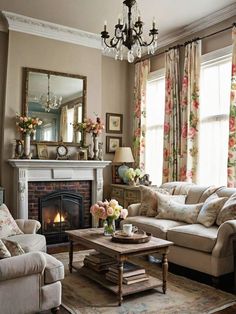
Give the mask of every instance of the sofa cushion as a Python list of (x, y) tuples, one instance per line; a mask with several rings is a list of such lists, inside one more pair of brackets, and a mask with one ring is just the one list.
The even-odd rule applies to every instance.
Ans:
[(135, 216), (131, 217), (128, 217), (124, 220), (121, 222), (121, 226), (125, 223), (130, 223), (134, 225), (143, 231), (151, 233), (154, 237), (163, 238), (161, 239), (166, 239), (167, 234), (167, 230), (169, 230), (169, 229), (177, 226), (186, 225), (185, 223), (171, 220), (159, 219), (154, 219), (153, 217), (139, 216)]
[(158, 191), (163, 194), (170, 194), (168, 191), (168, 190), (156, 187), (148, 187), (140, 185), (141, 199), (141, 203), (140, 210), (139, 214), (143, 216), (155, 217), (157, 213), (157, 198), (156, 191)]
[(9, 237), (8, 238), (9, 240), (14, 241), (19, 243), (25, 252), (37, 251), (41, 251), (46, 252), (46, 243), (45, 236), (38, 234), (24, 234), (20, 235), (17, 235)]
[(198, 202), (200, 203), (201, 202), (205, 202), (208, 198), (214, 194), (217, 195), (216, 192), (220, 189), (222, 188), (220, 187), (215, 186), (211, 186), (207, 188), (203, 193), (200, 198)]
[(167, 235), (167, 240), (174, 242), (175, 245), (188, 248), (194, 249), (196, 250), (211, 253), (215, 245), (217, 237), (218, 227), (214, 226), (207, 228), (200, 224), (190, 224), (192, 225), (179, 226), (168, 230)]
[(163, 197), (164, 196), (160, 196), (158, 199), (158, 215), (155, 217), (158, 219), (168, 219), (185, 222), (188, 223), (196, 223), (199, 212), (203, 204), (191, 204), (185, 205), (187, 204), (181, 204), (173, 200), (173, 201)]
[(2, 241), (5, 245), (9, 252), (10, 252), (11, 256), (18, 256), (24, 254), (25, 254), (25, 253), (20, 244), (14, 241), (6, 240), (8, 239), (2, 239)]
[(181, 181), (172, 181), (174, 182), (169, 182), (163, 183), (160, 187), (168, 190), (172, 192), (170, 193), (176, 195), (181, 194), (188, 194), (189, 189), (195, 184), (193, 183)]
[(7, 248), (1, 239), (0, 240), (0, 259), (7, 258), (11, 257), (11, 255)]
[(0, 207), (0, 238), (4, 238), (13, 235), (22, 234), (24, 233), (20, 230), (12, 216), (7, 207), (4, 203)]
[(197, 219), (197, 222), (204, 225), (205, 227), (209, 227), (213, 225), (215, 222), (218, 214), (221, 209), (227, 200), (228, 199), (227, 197), (223, 197), (219, 198), (215, 192), (214, 194), (209, 197), (208, 198), (204, 203), (201, 209)]
[(236, 193), (234, 193), (225, 203), (221, 210), (220, 211), (217, 217), (216, 222), (217, 225), (221, 225), (223, 223), (228, 220), (236, 219)]
[(188, 192), (188, 194), (186, 200), (186, 204), (194, 204), (201, 203), (200, 200), (204, 193), (208, 188), (208, 186), (192, 185), (194, 186), (191, 186)]
[(46, 265), (44, 273), (44, 280), (45, 284), (49, 284), (63, 279), (64, 277), (64, 266), (61, 261), (58, 260), (54, 257), (46, 253), (43, 253), (45, 257), (46, 261)]

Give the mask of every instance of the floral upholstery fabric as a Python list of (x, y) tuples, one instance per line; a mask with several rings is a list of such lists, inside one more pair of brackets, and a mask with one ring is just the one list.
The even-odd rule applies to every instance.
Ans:
[(228, 220), (236, 219), (236, 193), (235, 193), (227, 200), (222, 208), (219, 213), (217, 217), (216, 222), (217, 225), (221, 225), (223, 223)]
[(203, 205), (197, 219), (197, 222), (205, 226), (206, 227), (211, 227), (215, 222), (218, 214), (221, 209), (225, 203), (228, 199), (227, 197), (219, 197), (215, 194), (213, 194), (207, 199)]
[(6, 247), (9, 252), (10, 252), (11, 256), (16, 256), (21, 255), (25, 253), (23, 249), (22, 248), (19, 243), (12, 241), (4, 239), (2, 239), (2, 241)]
[(24, 233), (20, 230), (12, 216), (7, 207), (4, 203), (0, 207), (0, 238), (9, 237), (7, 236), (22, 234)]
[(1, 239), (0, 240), (0, 259), (11, 257), (11, 255), (7, 248)]
[(193, 204), (186, 204), (178, 202), (175, 200), (164, 198), (161, 195), (158, 200), (158, 215), (155, 217), (158, 219), (170, 219), (172, 220), (185, 222), (191, 224), (196, 223), (198, 215), (202, 207), (203, 203)]
[(154, 217), (157, 215), (157, 195), (156, 193), (157, 191), (163, 194), (168, 194), (169, 196), (170, 192), (169, 191), (163, 188), (140, 186), (141, 198), (141, 203), (140, 210), (139, 214), (143, 216)]

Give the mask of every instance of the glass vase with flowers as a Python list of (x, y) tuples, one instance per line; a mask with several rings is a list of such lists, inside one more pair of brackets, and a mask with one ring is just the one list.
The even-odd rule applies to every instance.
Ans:
[(100, 219), (103, 220), (104, 224), (104, 235), (112, 235), (115, 231), (115, 221), (119, 218), (125, 219), (128, 215), (128, 210), (119, 205), (118, 201), (114, 199), (112, 199), (109, 201), (105, 200), (104, 202), (100, 201), (99, 201), (95, 204), (91, 206), (90, 211), (93, 216), (98, 220)]
[(18, 114), (16, 114), (16, 124), (18, 129), (22, 135), (23, 136), (24, 144), (24, 153), (23, 157), (27, 159), (29, 159), (31, 158), (30, 149), (30, 136), (36, 132), (36, 128), (42, 124), (42, 120), (36, 117), (25, 116), (21, 116)]

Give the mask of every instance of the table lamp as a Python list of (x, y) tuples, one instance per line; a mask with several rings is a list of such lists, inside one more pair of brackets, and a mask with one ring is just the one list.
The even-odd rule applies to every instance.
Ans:
[(126, 170), (130, 168), (124, 163), (130, 163), (134, 162), (134, 160), (132, 152), (130, 147), (120, 147), (116, 149), (115, 154), (113, 161), (113, 163), (122, 163), (122, 164), (118, 169), (118, 173), (120, 177), (121, 178), (122, 178), (125, 183), (124, 178), (125, 177), (123, 177)]

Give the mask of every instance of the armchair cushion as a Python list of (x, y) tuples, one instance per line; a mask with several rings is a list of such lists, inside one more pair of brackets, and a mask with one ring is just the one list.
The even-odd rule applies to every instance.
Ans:
[(9, 237), (8, 239), (15, 242), (19, 243), (25, 252), (37, 251), (41, 251), (46, 252), (46, 242), (45, 237), (44, 235), (36, 234), (24, 234), (20, 235), (17, 235)]
[(3, 242), (10, 253), (11, 256), (16, 256), (21, 255), (25, 253), (20, 244), (14, 241), (11, 241), (6, 239), (2, 239), (2, 243)]
[(39, 221), (31, 219), (17, 219), (15, 220), (18, 226), (24, 234), (33, 234), (37, 232), (40, 229), (41, 225)]
[(11, 257), (11, 255), (7, 248), (1, 239), (0, 240), (0, 259), (7, 258)]
[(8, 237), (9, 236), (14, 235), (23, 234), (23, 233), (19, 228), (5, 204), (2, 204), (0, 207), (0, 238)]

